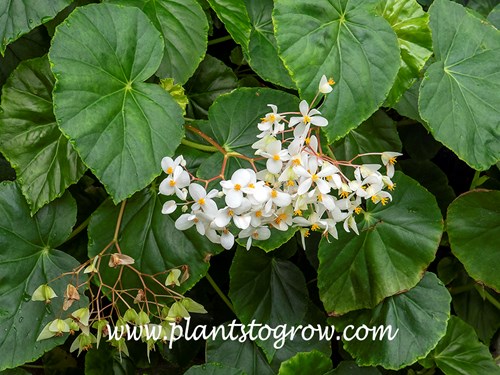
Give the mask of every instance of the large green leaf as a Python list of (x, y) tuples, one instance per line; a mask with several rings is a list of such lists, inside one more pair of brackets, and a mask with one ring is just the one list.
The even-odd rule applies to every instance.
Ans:
[(310, 101), (318, 90), (321, 75), (332, 76), (337, 83), (333, 86), (333, 90), (327, 97), (322, 110), (331, 123), (325, 129), (329, 141), (333, 141), (343, 136), (369, 117), (383, 103), (393, 84), (400, 65), (400, 51), (395, 33), (383, 18), (375, 15), (373, 8), (376, 4), (377, 0), (318, 0), (313, 4), (307, 0), (276, 0), (273, 17), (280, 54), (296, 83), (302, 98)]
[(487, 18), (490, 23), (492, 23), (498, 30), (500, 27), (500, 2), (496, 7), (492, 9)]
[(334, 370), (328, 373), (328, 375), (381, 375), (380, 371), (374, 367), (360, 367), (353, 361), (342, 361)]
[(420, 116), (418, 109), (418, 103), (419, 91), (421, 80), (418, 80), (408, 89), (392, 107), (400, 114), (421, 123), (424, 123)]
[(500, 368), (495, 364), (489, 351), (488, 347), (479, 342), (474, 330), (467, 324), (455, 316), (451, 316), (447, 329), (446, 334), (440, 341), (435, 348), (426, 359), (421, 362), (426, 366), (431, 366), (434, 362), (441, 371), (446, 375), (470, 375), (475, 374), (480, 375), (485, 374), (492, 375), (496, 375), (500, 374)]
[(432, 55), (432, 42), (430, 30), (428, 26), (428, 14), (424, 12), (416, 0), (385, 0), (379, 2), (379, 12), (391, 25), (398, 37), (399, 44), (401, 51), (401, 65), (395, 82), (386, 100), (386, 105), (390, 106), (396, 103), (401, 96), (416, 80), (427, 59)]
[(208, 22), (202, 9), (196, 0), (106, 0), (106, 2), (129, 6), (135, 6), (141, 9), (150, 19), (156, 27), (162, 34), (165, 43), (163, 59), (156, 74), (162, 78), (167, 77), (174, 78), (175, 82), (182, 84), (192, 75), (205, 54), (207, 43)]
[[(177, 289), (184, 291), (190, 288), (205, 275), (209, 267), (209, 258), (222, 250), (220, 246), (211, 243), (199, 235), (194, 228), (184, 231), (177, 230), (174, 225), (174, 216), (161, 214), (163, 202), (155, 189), (146, 189), (134, 195), (127, 201), (119, 233), (118, 242), (123, 253), (135, 259), (134, 267), (145, 274), (154, 274), (184, 265), (188, 265), (190, 277)], [(91, 257), (99, 253), (113, 238), (120, 207), (107, 202), (93, 214), (89, 227), (89, 256)], [(140, 282), (132, 271), (124, 270), (123, 286), (136, 288), (140, 286)], [(116, 278), (118, 270), (105, 266), (101, 272), (104, 280), (108, 283)], [(154, 286), (154, 282), (146, 281)]]
[(498, 264), (500, 264), (500, 248), (497, 243), (500, 235), (500, 191), (473, 191), (462, 195), (453, 202), (448, 208), (447, 227), (451, 248), (456, 257), (462, 262), (469, 275), (475, 279), (495, 289), (500, 292), (500, 279), (498, 271)]
[[(350, 132), (343, 138), (333, 144), (333, 151), (337, 160), (350, 160), (359, 154), (373, 152), (396, 151), (401, 151), (402, 146), (397, 131), (395, 122), (383, 111), (379, 110), (372, 115), (371, 117), (358, 127)], [(356, 159), (362, 163), (380, 163), (380, 156), (366, 156)]]
[(208, 118), (208, 110), (217, 97), (234, 89), (237, 87), (237, 78), (233, 71), (221, 61), (214, 57), (206, 55), (194, 74), (185, 85), (185, 92), (189, 100), (189, 104), (187, 108), (187, 113), (190, 117), (197, 118)]
[[(465, 0), (465, 1), (466, 6), (474, 10), (480, 14), (486, 17), (498, 3), (498, 0)], [(464, 0), (460, 0), (460, 2), (463, 2)]]
[(251, 157), (254, 155), (254, 150), (250, 146), (259, 139), (255, 138), (260, 132), (257, 126), (263, 116), (270, 111), (268, 104), (275, 104), (280, 112), (298, 111), (299, 102), (298, 98), (290, 94), (280, 91), (264, 88), (240, 88), (231, 93), (219, 97), (214, 103), (209, 111), (210, 128), (215, 140), (228, 151), (232, 150)]
[(247, 339), (242, 343), (238, 341), (229, 340), (225, 340), (218, 334), (215, 340), (209, 339), (206, 345), (206, 358), (207, 362), (218, 362), (241, 370), (248, 375), (271, 375), (275, 374), (267, 361), (265, 356), (255, 343)]
[[(41, 331), (46, 324), (57, 317), (67, 318), (62, 312), (63, 297), (69, 278), (62, 278), (49, 284), (59, 297), (52, 300), (50, 305), (40, 302), (31, 301), (31, 295), (40, 286), (77, 266), (78, 262), (71, 256), (54, 248), (61, 245), (68, 237), (76, 220), (76, 205), (69, 193), (40, 210), (34, 217), (30, 217), (30, 210), (16, 182), (1, 182), (0, 187), (0, 341), (0, 371), (6, 368), (12, 368), (37, 359), (45, 352), (65, 342), (67, 335), (38, 342), (36, 340)], [(80, 303), (84, 303), (85, 298), (81, 298)]]
[(230, 283), (229, 296), (234, 306), (237, 316), (242, 323), (247, 324), (254, 320), (258, 323), (267, 324), (271, 327), (275, 327), (281, 324), (298, 324), (305, 316), (307, 309), (308, 293), (303, 274), (294, 264), (289, 261), (269, 256), (255, 249), (248, 251), (243, 248), (239, 247), (233, 260), (230, 272)]
[(39, 58), (22, 62), (2, 89), (2, 108), (4, 112), (0, 114), (0, 150), (10, 162), (16, 171), (18, 181), (33, 213), (50, 201), (62, 195), (68, 186), (78, 181), (85, 171), (85, 167), (72, 146), (57, 127), (52, 107), (52, 92), (54, 80), (47, 57)]
[[(436, 345), (446, 332), (447, 322), (449, 318), (451, 297), (448, 291), (436, 275), (427, 272), (423, 279), (413, 288), (407, 292), (387, 298), (372, 310), (362, 310), (353, 312), (332, 321), (344, 329), (347, 324), (351, 324), (355, 327), (360, 327), (364, 324), (368, 327), (391, 327), (392, 341), (387, 336), (374, 339), (369, 331), (366, 340), (350, 340), (344, 342), (344, 348), (355, 358), (358, 365), (363, 366), (376, 366), (380, 365), (387, 369), (399, 369), (409, 365), (426, 356)], [(355, 330), (346, 332), (353, 334)], [(372, 349), (376, 346), (377, 350)]]
[(208, 363), (202, 365), (194, 366), (190, 367), (183, 375), (244, 375), (245, 373), (241, 370), (218, 363)]
[(500, 60), (500, 31), (470, 14), (461, 5), (445, 0), (436, 0), (430, 8), (430, 23), (436, 60), (428, 69), (420, 87), (419, 108), (422, 118), (427, 122), (434, 137), (452, 150), (463, 160), (476, 169), (483, 170), (500, 160), (500, 143), (498, 139), (500, 132), (500, 72), (497, 65)]
[(0, 55), (4, 54), (6, 46), (28, 32), (32, 29), (54, 17), (60, 11), (72, 2), (72, 0), (5, 0), (0, 3)]
[(434, 197), (415, 181), (397, 171), (393, 180), (396, 184), (396, 189), (392, 194), (394, 200), (385, 206), (368, 203), (366, 212), (358, 227), (361, 234), (349, 233), (339, 229), (339, 239), (330, 243), (323, 239), (320, 244), (318, 256), (320, 263), (318, 271), (318, 286), (321, 299), (327, 311), (333, 314), (342, 314), (357, 309), (374, 307), (386, 297), (413, 287), (419, 282), (425, 269), (433, 259), (440, 241), (443, 226), (441, 214)]
[(125, 7), (109, 4), (93, 4), (75, 10), (57, 29), (49, 55), (57, 82), (54, 92), (54, 105), (56, 118), (61, 129), (70, 139), (84, 161), (105, 186), (115, 202), (120, 201), (149, 184), (161, 172), (160, 163), (163, 156), (172, 155), (179, 144), (183, 134), (182, 110), (172, 97), (158, 85), (143, 83), (158, 69), (163, 53), (163, 44), (161, 35), (142, 12), (134, 7)]
[(278, 373), (278, 375), (307, 375), (312, 374), (321, 375), (327, 373), (332, 367), (332, 363), (329, 357), (318, 351), (310, 351), (296, 354), (295, 356), (282, 363)]
[(211, 7), (216, 13), (220, 20), (222, 20), (227, 30), (230, 34), (232, 38), (246, 50), (248, 47), (248, 43), (250, 38), (251, 28), (250, 19), (245, 5), (244, 0), (207, 0)]

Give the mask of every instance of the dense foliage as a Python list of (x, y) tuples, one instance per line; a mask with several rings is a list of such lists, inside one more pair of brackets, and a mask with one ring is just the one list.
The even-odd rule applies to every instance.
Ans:
[[(500, 243), (500, 3), (496, 0), (32, 0), (2, 0), (0, 10), (0, 374), (51, 373), (148, 373), (246, 375), (277, 374), (412, 374), (481, 375), (500, 374)], [(338, 334), (325, 340), (313, 331), (308, 339), (300, 335), (277, 346), (273, 340), (174, 339), (175, 326), (229, 327), (236, 322), (248, 325), (254, 321), (274, 327), (335, 326)], [(108, 328), (157, 325), (169, 340), (110, 338)], [(394, 339), (346, 339), (341, 330), (362, 327), (390, 326), (398, 332)], [(302, 156), (294, 165), (293, 141)], [(218, 212), (212, 217), (204, 206), (210, 204)], [(248, 193), (257, 185), (260, 194)], [(244, 196), (239, 182), (246, 181)]]

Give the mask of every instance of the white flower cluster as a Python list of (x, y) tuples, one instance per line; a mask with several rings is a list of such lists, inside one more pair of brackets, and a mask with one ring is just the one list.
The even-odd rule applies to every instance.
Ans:
[[(301, 227), (303, 243), (310, 230), (320, 230), (324, 236), (337, 238), (337, 223), (343, 223), (344, 230), (358, 232), (354, 215), (360, 213), (363, 199), (370, 199), (375, 203), (385, 204), (393, 198), (384, 188), (393, 189), (394, 185), (391, 179), (394, 173), (395, 157), (402, 154), (394, 152), (370, 153), (370, 155), (380, 155), (386, 170), (385, 176), (379, 171), (382, 166), (378, 164), (353, 164), (349, 162), (340, 162), (322, 153), (318, 138), (312, 134), (315, 127), (327, 127), (328, 121), (304, 100), (300, 102), (298, 115), (286, 120), (286, 113), (279, 113), (276, 105), (268, 104), (272, 111), (266, 115), (257, 126), (261, 133), (256, 136), (260, 139), (252, 145), (258, 158), (266, 160), (266, 168), (262, 170), (240, 169), (234, 172), (229, 180), (220, 181), (220, 188), (206, 192), (207, 183), (193, 177), (186, 171), (184, 157), (178, 156), (175, 160), (166, 156), (162, 161), (162, 168), (169, 176), (160, 184), (159, 193), (166, 195), (176, 195), (184, 204), (172, 200), (165, 202), (162, 212), (170, 215), (180, 204), (184, 213), (176, 220), (175, 227), (182, 231), (194, 226), (199, 233), (215, 243), (219, 243), (227, 250), (234, 245), (235, 236), (246, 240), (246, 249), (250, 248), (253, 240), (267, 240), (271, 235), (270, 227), (283, 232), (293, 226)], [(334, 81), (329, 81), (323, 75), (319, 87), (319, 93), (328, 94)], [(353, 179), (349, 178), (340, 170), (340, 166), (353, 168)], [(205, 187), (197, 182), (204, 182)]]

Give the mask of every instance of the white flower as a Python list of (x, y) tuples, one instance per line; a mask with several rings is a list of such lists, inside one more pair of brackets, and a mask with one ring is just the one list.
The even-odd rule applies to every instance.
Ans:
[(346, 232), (350, 232), (349, 228), (351, 228), (355, 233), (359, 235), (359, 233), (355, 219), (351, 213), (345, 220), (343, 224), (344, 229)]
[(334, 81), (332, 78), (328, 79), (327, 79), (325, 75), (323, 75), (320, 80), (319, 87), (318, 91), (324, 94), (330, 93), (332, 90), (332, 85), (336, 83)]
[(329, 165), (322, 169), (320, 172), (316, 173), (317, 169), (317, 164), (318, 163), (314, 162), (309, 164), (309, 170), (307, 170), (303, 167), (299, 166), (294, 169), (297, 174), (302, 177), (297, 193), (297, 194), (301, 195), (307, 193), (314, 182), (316, 186), (317, 186), (321, 193), (326, 194), (331, 190), (331, 185), (323, 178), (333, 175), (335, 172), (335, 168), (333, 165)]
[(180, 166), (185, 166), (185, 161), (182, 155), (179, 155), (174, 161), (172, 158), (168, 157), (164, 157), (161, 161), (161, 166), (164, 172), (168, 174), (172, 174), (177, 166), (182, 165)]
[(190, 175), (179, 165), (174, 168), (173, 175), (170, 175), (160, 183), (159, 192), (164, 195), (171, 195), (175, 193), (179, 199), (186, 200), (186, 192), (181, 190), (189, 185), (190, 181)]
[(197, 210), (202, 209), (205, 211), (217, 211), (217, 204), (211, 199), (217, 196), (218, 192), (216, 189), (213, 189), (207, 194), (206, 190), (200, 185), (195, 183), (189, 184), (189, 193), (195, 202), (192, 207), (192, 210)]
[(268, 171), (275, 174), (280, 173), (283, 166), (283, 161), (289, 160), (290, 156), (287, 149), (281, 149), (282, 144), (281, 141), (275, 140), (267, 145), (264, 152), (260, 153), (263, 157), (268, 158), (266, 165)]
[(302, 100), (299, 105), (299, 109), (302, 116), (300, 117), (291, 117), (289, 123), (289, 127), (292, 127), (298, 124), (302, 124), (304, 127), (310, 125), (310, 124), (321, 127), (328, 125), (328, 121), (323, 117), (317, 115), (322, 114), (318, 110), (314, 109), (309, 109), (308, 103), (304, 100)]
[(288, 207), (281, 208), (274, 213), (274, 218), (270, 223), (273, 227), (281, 231), (286, 231), (293, 223), (293, 212), (291, 206), (286, 206)]
[(224, 249), (228, 250), (232, 248), (234, 244), (234, 236), (228, 229), (224, 228), (220, 236), (220, 243), (223, 247)]
[(162, 214), (170, 214), (174, 212), (177, 206), (177, 204), (175, 201), (171, 200), (164, 203), (162, 209)]
[(226, 204), (231, 208), (235, 208), (241, 205), (243, 198), (243, 193), (242, 189), (247, 187), (252, 180), (255, 181), (255, 172), (250, 169), (240, 169), (234, 172), (230, 180), (221, 181), (220, 184), (222, 186), (225, 197)]
[(270, 211), (273, 204), (274, 204), (279, 207), (285, 207), (289, 205), (290, 205), (292, 199), (290, 195), (291, 194), (285, 193), (276, 189), (272, 189), (270, 193), (270, 195), (269, 199), (266, 203), (265, 205), (265, 209), (266, 211)]
[(283, 117), (277, 113), (277, 106), (276, 106), (272, 104), (267, 104), (271, 108), (273, 112), (271, 113), (266, 114), (265, 118), (261, 118), (261, 122), (258, 125), (258, 129), (264, 132), (269, 132), (272, 130), (273, 126), (276, 127), (280, 127), (279, 123), (283, 120)]
[(397, 156), (401, 156), (403, 154), (396, 152), (383, 152), (381, 155), (382, 163), (386, 166), (387, 176), (391, 179), (394, 175), (394, 165), (396, 162), (396, 158)]
[(248, 238), (246, 245), (246, 249), (249, 250), (251, 246), (252, 242), (252, 240), (268, 240), (271, 234), (270, 229), (266, 226), (256, 227), (250, 227), (246, 229), (241, 231), (238, 236), (240, 238)]

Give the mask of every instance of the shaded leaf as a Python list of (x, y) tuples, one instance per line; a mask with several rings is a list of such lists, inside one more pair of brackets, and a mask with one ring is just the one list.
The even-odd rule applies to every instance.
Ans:
[(498, 271), (498, 264), (500, 264), (500, 248), (497, 243), (500, 235), (500, 191), (472, 191), (458, 197), (448, 208), (447, 227), (452, 252), (463, 264), (469, 275), (475, 279), (493, 288), (498, 292), (500, 288), (500, 279)]
[(18, 181), (33, 213), (52, 200), (62, 195), (68, 186), (78, 181), (83, 174), (86, 168), (76, 152), (57, 126), (52, 107), (52, 94), (54, 79), (46, 56), (35, 59), (22, 62), (2, 89), (2, 107), (4, 112), (0, 114), (0, 149), (16, 171)]
[(308, 352), (298, 353), (293, 357), (282, 363), (278, 373), (278, 375), (307, 375), (313, 373), (319, 375), (327, 373), (332, 367), (332, 363), (329, 357), (320, 352), (314, 350)]
[(186, 375), (242, 375), (246, 374), (241, 370), (218, 363), (208, 363), (201, 365), (191, 367), (183, 374)]

